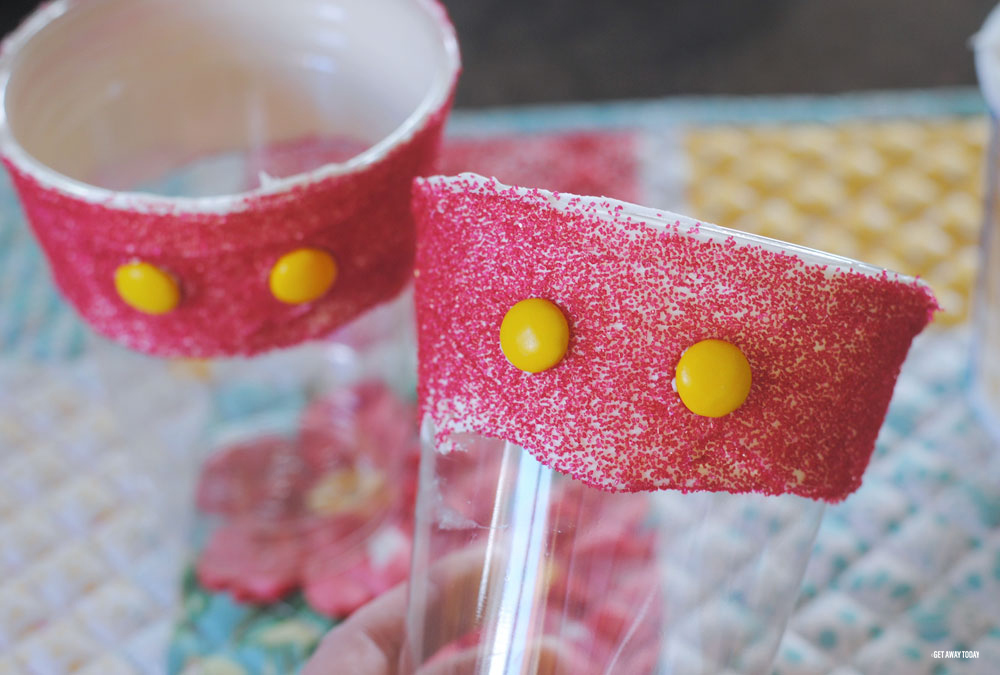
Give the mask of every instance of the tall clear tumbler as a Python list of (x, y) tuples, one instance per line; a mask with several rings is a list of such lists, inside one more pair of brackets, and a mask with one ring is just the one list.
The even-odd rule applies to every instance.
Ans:
[(991, 139), (988, 152), (985, 219), (981, 241), (981, 267), (975, 305), (975, 338), (972, 374), (972, 390), (973, 402), (981, 414), (982, 420), (995, 436), (1000, 438), (1000, 359), (996, 358), (1000, 348), (1000, 213), (998, 209), (1000, 165), (1000, 9), (994, 9), (975, 40), (976, 64), (980, 85), (990, 112)]
[(770, 496), (717, 493), (610, 493), (590, 488), (538, 463), (528, 452), (510, 443), (474, 435), (465, 436), (447, 455), (435, 451), (433, 425), (424, 423), (420, 481), (403, 672), (454, 672), (499, 675), (538, 673), (607, 674), (768, 673), (795, 600), (824, 504), (792, 495)]

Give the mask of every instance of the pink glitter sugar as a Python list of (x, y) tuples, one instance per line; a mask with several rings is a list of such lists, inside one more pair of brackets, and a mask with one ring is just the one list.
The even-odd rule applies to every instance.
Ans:
[[(418, 224), (416, 297), (419, 329), (420, 399), (446, 445), (450, 433), (472, 432), (520, 444), (546, 464), (589, 485), (611, 491), (670, 489), (794, 494), (831, 501), (839, 501), (859, 487), (902, 364), (913, 338), (928, 324), (938, 306), (929, 288), (915, 280), (829, 267), (748, 241), (738, 242), (733, 233), (678, 217), (656, 224), (626, 212), (641, 208), (617, 202), (508, 187), (470, 173), (454, 178), (417, 179), (413, 204)], [(754, 377), (749, 399), (736, 412), (715, 420), (690, 413), (671, 386), (677, 361), (687, 346), (712, 337), (737, 344), (750, 361)], [(571, 348), (559, 366), (540, 374), (523, 373), (506, 362), (497, 337), (504, 314), (515, 303), (530, 296), (550, 299), (562, 308), (571, 324)]]

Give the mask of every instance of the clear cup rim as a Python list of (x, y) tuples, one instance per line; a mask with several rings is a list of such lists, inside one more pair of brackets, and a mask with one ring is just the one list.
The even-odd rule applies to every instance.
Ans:
[(142, 213), (171, 213), (208, 214), (229, 213), (246, 210), (258, 199), (282, 194), (321, 183), (332, 178), (360, 172), (384, 159), (397, 148), (406, 144), (429, 123), (433, 116), (446, 106), (460, 74), (461, 60), (457, 36), (445, 9), (438, 0), (412, 0), (432, 21), (437, 31), (445, 61), (434, 75), (433, 80), (419, 103), (400, 125), (367, 149), (343, 162), (328, 163), (310, 171), (272, 180), (252, 190), (228, 194), (197, 197), (171, 197), (140, 191), (118, 191), (71, 178), (49, 167), (29, 153), (15, 137), (7, 116), (8, 86), (23, 49), (46, 28), (69, 13), (80, 0), (56, 0), (37, 9), (0, 44), (0, 156), (44, 188), (61, 193), (77, 201)]

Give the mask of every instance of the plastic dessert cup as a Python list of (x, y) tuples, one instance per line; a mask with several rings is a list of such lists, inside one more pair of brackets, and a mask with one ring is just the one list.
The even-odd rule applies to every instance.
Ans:
[(58, 0), (41, 8), (4, 42), (0, 63), (0, 151), (61, 292), (96, 332), (137, 350), (163, 356), (208, 357), (253, 354), (327, 335), (369, 308), (394, 296), (410, 279), (415, 239), (409, 207), (411, 179), (427, 171), (435, 157), (460, 67), (456, 37), (444, 11), (435, 0), (224, 0), (216, 1)]
[(973, 355), (971, 391), (974, 405), (980, 412), (983, 423), (995, 437), (1000, 438), (1000, 325), (1000, 211), (997, 204), (1000, 172), (1000, 10), (994, 9), (974, 41), (979, 82), (990, 111), (991, 140), (988, 147), (986, 198), (984, 227), (981, 239), (980, 277), (976, 291), (974, 320), (975, 336)]
[[(727, 673), (768, 673), (796, 597), (825, 504), (792, 495), (773, 496), (714, 493), (610, 493), (588, 487), (546, 467), (519, 446), (475, 435), (463, 438), (458, 449), (444, 455), (436, 451), (429, 426), (424, 433), (407, 632), (403, 672), (417, 672), (427, 664), (452, 660), (464, 664), (463, 673), (489, 674), (568, 673), (578, 674)], [(450, 588), (465, 588), (458, 597), (442, 603)]]
[(507, 186), (474, 173), (417, 180), (414, 194), (419, 236), (416, 285), (422, 456), (403, 672), (452, 668), (471, 673), (767, 673), (797, 593), (824, 503), (841, 501), (859, 487), (911, 341), (931, 320), (938, 304), (925, 283), (862, 263), (611, 199)]
[[(191, 574), (203, 592), (251, 605), (275, 604), (297, 593), (313, 611), (335, 621), (406, 576), (410, 535), (407, 478), (415, 475), (417, 427), (413, 408), (412, 304), (404, 290), (412, 275), (415, 235), (409, 204), (412, 178), (428, 171), (435, 157), (460, 67), (456, 37), (442, 6), (434, 0), (168, 0), (58, 0), (42, 7), (5, 41), (0, 59), (0, 152), (61, 293), (96, 332), (117, 344), (97, 340), (91, 353), (121, 415), (136, 431), (127, 446), (149, 464), (163, 502), (161, 528), (191, 536)], [(145, 436), (181, 408), (188, 416), (162, 453)], [(117, 381), (149, 382), (142, 396), (114, 396)], [(177, 648), (170, 662), (180, 670), (203, 655)], [(179, 358), (170, 362), (125, 351), (120, 345), (155, 356)]]

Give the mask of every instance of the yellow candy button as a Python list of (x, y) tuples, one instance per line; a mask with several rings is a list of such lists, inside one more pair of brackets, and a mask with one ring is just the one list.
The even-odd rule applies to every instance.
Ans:
[(168, 313), (176, 308), (180, 300), (180, 293), (177, 283), (168, 273), (148, 263), (142, 262), (132, 262), (118, 267), (114, 276), (115, 287), (122, 300), (133, 309), (151, 315), (160, 315)]
[(503, 353), (512, 365), (525, 372), (536, 373), (550, 369), (562, 360), (568, 348), (569, 338), (569, 329), (567, 321), (561, 310), (553, 303), (545, 299), (533, 298), (516, 303), (505, 315), (500, 330), (500, 342)]
[(739, 348), (728, 342), (713, 339), (700, 342), (687, 349), (681, 357), (676, 369), (676, 389), (686, 407), (695, 414), (707, 417), (722, 417), (738, 409), (747, 398), (751, 385), (751, 368), (746, 358)]
[(337, 264), (330, 254), (321, 250), (309, 248), (302, 248), (289, 253), (280, 258), (271, 270), (269, 281), (271, 291), (275, 298), (287, 304), (302, 304), (316, 300), (325, 295), (334, 284), (338, 274)]

